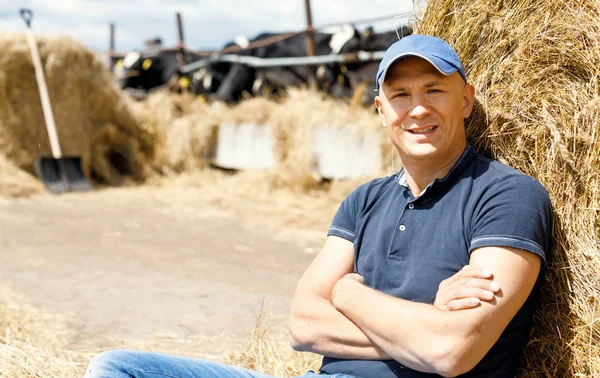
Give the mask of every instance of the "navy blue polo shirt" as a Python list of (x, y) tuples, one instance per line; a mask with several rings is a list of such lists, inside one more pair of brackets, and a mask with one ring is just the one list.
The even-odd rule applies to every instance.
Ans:
[[(396, 175), (370, 181), (354, 190), (342, 203), (327, 234), (346, 239), (354, 243), (355, 270), (364, 277), (366, 285), (388, 294), (411, 301), (432, 304), (441, 281), (453, 275), (469, 263), (470, 253), (477, 248), (493, 246), (518, 248), (539, 255), (544, 267), (550, 257), (551, 241), (552, 209), (548, 193), (539, 182), (497, 161), (482, 157), (468, 145), (458, 161), (444, 178), (435, 180), (416, 199), (412, 194), (402, 170)], [(536, 285), (526, 302), (507, 327), (496, 344), (476, 367), (464, 377), (514, 377), (518, 358), (528, 338), (533, 314), (538, 302), (542, 271)], [(347, 360), (324, 357), (320, 372), (329, 374), (342, 373), (364, 378), (431, 377), (436, 375), (417, 372), (394, 361)]]

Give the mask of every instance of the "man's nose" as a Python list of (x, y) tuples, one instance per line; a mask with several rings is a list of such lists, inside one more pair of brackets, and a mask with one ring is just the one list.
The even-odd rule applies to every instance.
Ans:
[(428, 108), (422, 104), (416, 104), (412, 109), (409, 115), (413, 118), (420, 119), (426, 116), (429, 112)]

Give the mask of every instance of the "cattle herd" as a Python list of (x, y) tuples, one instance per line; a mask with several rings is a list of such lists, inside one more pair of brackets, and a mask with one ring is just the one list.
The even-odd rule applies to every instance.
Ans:
[[(276, 97), (292, 86), (312, 85), (336, 98), (356, 98), (362, 104), (373, 104), (375, 77), (379, 62), (376, 58), (363, 61), (355, 59), (357, 52), (375, 53), (385, 51), (393, 42), (412, 32), (407, 26), (385, 32), (375, 32), (372, 26), (360, 31), (351, 25), (333, 27), (313, 33), (315, 44), (315, 55), (320, 57), (335, 56), (343, 58), (325, 63), (302, 63), (302, 57), (306, 57), (306, 36), (302, 33), (263, 33), (252, 39), (240, 37), (229, 43), (219, 52), (209, 54), (181, 49), (164, 49), (155, 44), (143, 51), (128, 53), (121, 57), (113, 57), (113, 70), (122, 88), (141, 98), (151, 91), (166, 87), (174, 90), (191, 92), (209, 101), (236, 102), (245, 97), (257, 96)], [(219, 58), (232, 55), (243, 57), (259, 58), (265, 60), (275, 58), (298, 58), (298, 64), (277, 66), (269, 64), (263, 66)]]

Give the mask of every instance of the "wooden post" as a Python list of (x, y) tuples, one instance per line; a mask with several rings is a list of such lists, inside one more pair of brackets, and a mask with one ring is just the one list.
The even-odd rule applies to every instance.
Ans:
[(182, 18), (180, 12), (176, 13), (177, 22), (178, 32), (179, 42), (180, 46), (183, 46), (184, 44), (184, 39), (182, 22)]
[(184, 64), (188, 63), (187, 55), (185, 49), (185, 44), (183, 30), (183, 25), (181, 13), (177, 12), (176, 15), (178, 32), (179, 42), (179, 47), (182, 59)]
[(316, 53), (316, 47), (314, 37), (312, 21), (312, 16), (311, 11), (310, 0), (305, 0), (306, 16), (307, 27), (306, 38), (306, 48), (307, 56), (314, 56)]
[(115, 61), (114, 63), (115, 45), (115, 23), (110, 23), (109, 40), (109, 53), (108, 51), (109, 59), (109, 65), (112, 71)]

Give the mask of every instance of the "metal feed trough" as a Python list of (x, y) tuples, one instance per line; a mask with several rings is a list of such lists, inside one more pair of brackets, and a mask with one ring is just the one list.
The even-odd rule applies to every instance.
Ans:
[(316, 158), (319, 174), (323, 177), (331, 179), (341, 179), (358, 178), (377, 174), (381, 169), (382, 156), (379, 135), (374, 133), (360, 136), (355, 134), (351, 128), (333, 127), (321, 127), (312, 129), (312, 142), (313, 154)]
[(265, 126), (249, 123), (240, 124), (224, 123), (219, 126), (216, 156), (212, 164), (223, 168), (243, 170), (244, 169), (269, 169), (274, 168), (276, 164), (276, 160), (274, 152), (274, 139), (272, 136), (271, 129)]

